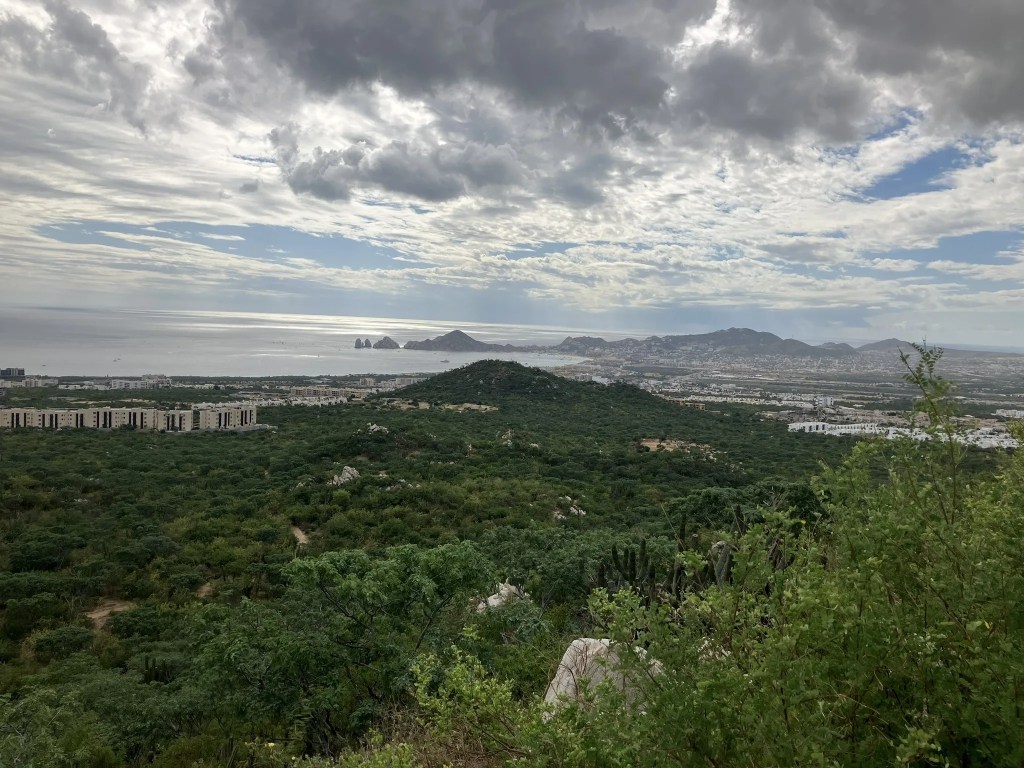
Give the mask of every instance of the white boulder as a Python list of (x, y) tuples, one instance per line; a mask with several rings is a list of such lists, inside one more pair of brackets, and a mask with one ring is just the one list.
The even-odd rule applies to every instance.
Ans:
[(327, 484), (330, 486), (340, 486), (350, 482), (358, 478), (361, 474), (356, 469), (349, 466), (345, 466), (340, 474), (334, 476)]
[[(648, 661), (645, 649), (612, 642), (608, 639), (578, 638), (571, 643), (565, 652), (552, 679), (547, 687), (544, 698), (545, 703), (555, 709), (567, 703), (579, 703), (583, 701), (585, 691), (592, 691), (607, 679), (617, 689), (624, 692), (628, 701), (635, 701), (640, 682), (643, 677), (652, 679), (664, 670), (658, 661)], [(640, 663), (624, 663), (620, 653), (622, 648), (629, 648), (636, 656)]]
[(528, 595), (521, 587), (510, 584), (507, 580), (498, 586), (498, 591), (494, 594), (479, 602), (476, 608), (477, 613), (482, 613), (489, 609), (496, 609), (509, 603), (524, 599), (528, 599)]

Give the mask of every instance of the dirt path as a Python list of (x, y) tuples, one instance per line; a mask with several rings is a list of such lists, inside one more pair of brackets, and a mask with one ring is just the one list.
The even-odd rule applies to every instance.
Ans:
[(297, 526), (292, 526), (291, 531), (296, 540), (299, 545), (308, 545), (310, 541), (309, 536)]
[(112, 614), (128, 610), (136, 606), (132, 602), (116, 599), (105, 599), (100, 602), (98, 606), (85, 614), (94, 622), (95, 627), (98, 629), (102, 628)]

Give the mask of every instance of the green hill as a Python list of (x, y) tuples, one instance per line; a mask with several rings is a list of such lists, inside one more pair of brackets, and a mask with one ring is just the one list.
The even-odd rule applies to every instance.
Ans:
[[(518, 440), (558, 451), (575, 464), (589, 464), (595, 469), (619, 456), (615, 474), (643, 474), (651, 469), (648, 461), (634, 467), (643, 439), (662, 439), (703, 446), (718, 457), (716, 462), (701, 462), (706, 485), (734, 485), (749, 482), (752, 477), (797, 477), (817, 470), (822, 460), (837, 461), (850, 447), (846, 441), (803, 440), (801, 435), (788, 433), (784, 424), (761, 418), (753, 407), (722, 403), (707, 411), (686, 407), (626, 384), (607, 385), (565, 379), (543, 370), (505, 361), (485, 360), (461, 367), (397, 391), (396, 396), (437, 405), (470, 403), (497, 407), (497, 412), (457, 414), (466, 438), (481, 441), (512, 428)], [(676, 468), (686, 462), (678, 451), (664, 461)], [(699, 451), (695, 449), (686, 455), (692, 462)], [(600, 470), (591, 480), (600, 478)]]
[(427, 380), (400, 390), (396, 393), (399, 397), (446, 403), (477, 403), (489, 405), (500, 405), (512, 398), (534, 398), (542, 400), (572, 400), (587, 396), (599, 396), (606, 388), (602, 385), (565, 379), (538, 368), (530, 368), (514, 362), (498, 360), (482, 360), (435, 376)]

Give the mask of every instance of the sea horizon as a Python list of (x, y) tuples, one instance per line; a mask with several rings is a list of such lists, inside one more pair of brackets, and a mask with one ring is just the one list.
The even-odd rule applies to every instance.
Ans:
[[(482, 342), (554, 348), (567, 336), (599, 336), (607, 340), (700, 332), (635, 330), (615, 331), (530, 324), (485, 323), (472, 321), (239, 311), (53, 307), (0, 307), (0, 367), (24, 368), (28, 374), (104, 378), (160, 373), (172, 376), (235, 377), (379, 375), (386, 374), (437, 373), (482, 359), (506, 359), (543, 368), (579, 363), (583, 358), (550, 352), (431, 352), (419, 350), (355, 349), (355, 339), (376, 343), (387, 335), (401, 345), (461, 330)], [(969, 344), (946, 345), (939, 342), (936, 346), (965, 350), (1020, 354), (1023, 349)], [(886, 338), (882, 336), (846, 341), (854, 346)], [(800, 339), (814, 345), (835, 339)]]
[(416, 350), (355, 349), (355, 339), (378, 341), (388, 335), (401, 345), (460, 329), (484, 342), (530, 346), (555, 346), (575, 330), (542, 326), (394, 318), (211, 311), (34, 307), (0, 309), (0, 367), (23, 367), (28, 374), (104, 378), (160, 373), (172, 376), (237, 377), (379, 375), (441, 372), (482, 359), (507, 359), (538, 367), (555, 367), (579, 362), (582, 358), (551, 353), (435, 352)]

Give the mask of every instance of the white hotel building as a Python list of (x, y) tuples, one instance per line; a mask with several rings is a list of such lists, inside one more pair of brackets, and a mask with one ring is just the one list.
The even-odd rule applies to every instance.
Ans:
[(789, 432), (801, 432), (836, 435), (870, 435), (885, 434), (887, 430), (876, 423), (833, 424), (822, 422), (797, 422), (789, 425)]
[[(9, 408), (0, 408), (0, 428), (33, 428), (50, 429), (87, 428), (107, 430), (129, 427), (144, 431), (173, 432), (190, 432), (197, 429), (193, 410), (164, 410), (148, 408), (104, 408), (67, 409)], [(198, 431), (217, 431), (247, 429), (256, 426), (256, 410), (254, 406), (245, 405), (198, 410)]]
[(235, 430), (251, 428), (256, 425), (256, 407), (251, 405), (234, 405), (202, 409), (198, 411), (199, 417), (198, 429), (202, 431), (214, 431)]

